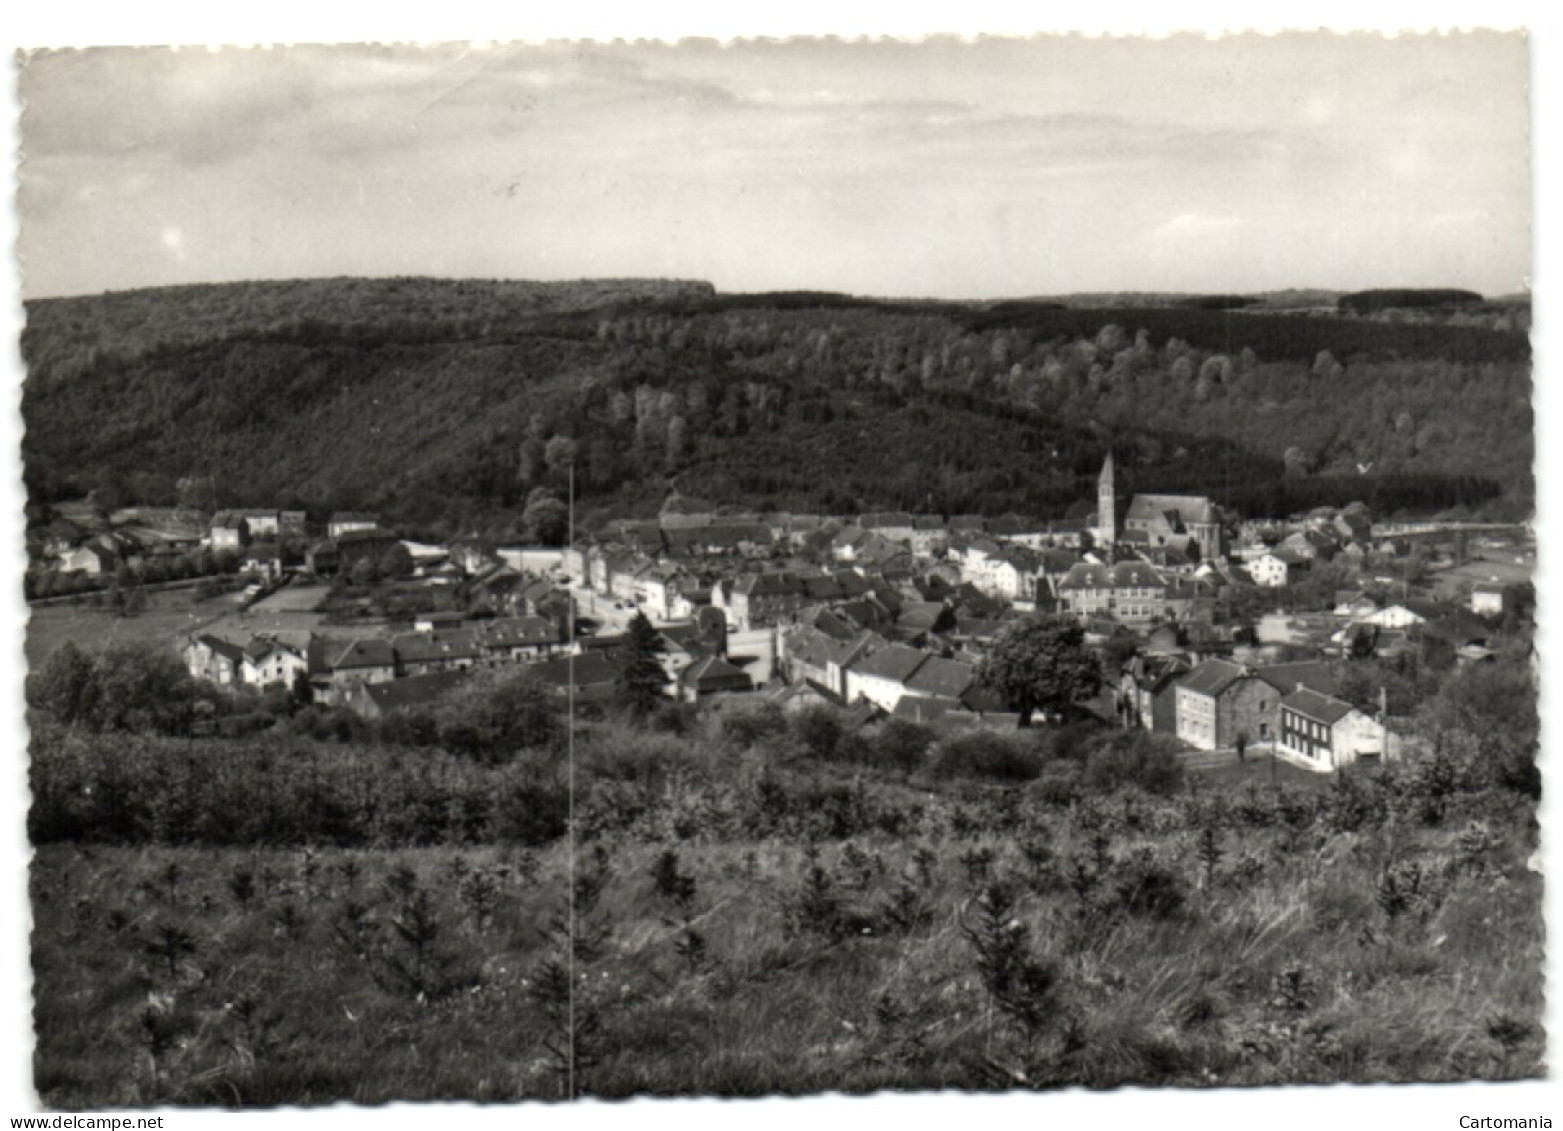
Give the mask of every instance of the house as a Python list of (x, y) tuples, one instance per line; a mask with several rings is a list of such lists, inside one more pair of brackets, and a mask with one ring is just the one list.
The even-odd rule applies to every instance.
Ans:
[(618, 670), (608, 656), (597, 650), (575, 655), (558, 656), (532, 665), (528, 670), (542, 682), (560, 696), (572, 695), (577, 704), (601, 704), (614, 699)]
[(901, 701), (913, 697), (933, 697), (960, 700), (976, 683), (977, 668), (972, 664), (936, 656), (927, 656), (905, 681)]
[(399, 673), (407, 676), (428, 674), (436, 671), (469, 669), (478, 666), (486, 657), (485, 647), (476, 629), (451, 629), (442, 631), (402, 633), (393, 636), (390, 642), (394, 652), (396, 666)]
[(1020, 714), (1003, 710), (991, 711), (976, 711), (960, 700), (947, 697), (921, 697), (905, 696), (899, 702), (890, 717), (903, 721), (944, 731), (968, 730), (977, 728), (996, 731), (1013, 731), (1019, 727)]
[(117, 554), (100, 540), (95, 539), (66, 551), (60, 555), (58, 568), (61, 573), (79, 573), (91, 577), (100, 577), (114, 569), (117, 559)]
[(190, 639), (184, 650), (184, 658), (187, 670), (193, 678), (223, 686), (239, 686), (243, 680), (244, 649), (240, 646), (210, 635), (202, 635)]
[(845, 697), (849, 702), (865, 698), (884, 711), (892, 711), (906, 690), (906, 682), (928, 657), (926, 653), (900, 644), (890, 644), (852, 663), (846, 668)]
[(247, 524), (250, 537), (276, 540), (281, 534), (280, 511), (261, 509), (259, 510), (246, 510), (242, 512), (243, 521)]
[(910, 540), (910, 547), (914, 555), (925, 558), (936, 556), (942, 553), (948, 542), (948, 532), (943, 519), (937, 516), (915, 516), (913, 522), (913, 528)]
[(493, 566), (499, 564), (501, 560), (496, 546), (491, 540), (475, 535), (471, 535), (454, 540), (449, 546), (449, 560), (467, 575), (474, 576)]
[(804, 587), (797, 574), (786, 570), (745, 574), (722, 586), (725, 607), (733, 624), (741, 629), (774, 625), (800, 608), (804, 600)]
[(397, 657), (391, 641), (379, 639), (363, 639), (344, 643), (339, 641), (329, 643), (323, 648), (322, 665), (329, 681), (338, 691), (353, 681), (369, 683), (387, 682), (397, 677)]
[(237, 511), (226, 510), (218, 512), (213, 516), (210, 529), (210, 548), (215, 552), (229, 551), (236, 552), (250, 541), (250, 526), (244, 514)]
[(854, 662), (885, 646), (885, 638), (873, 632), (861, 629), (832, 612), (820, 611), (810, 621), (781, 633), (778, 642), (778, 658), (781, 669), (789, 680), (814, 683), (843, 700), (847, 700), (847, 671)]
[(525, 616), (491, 620), (480, 627), (478, 641), (485, 659), (490, 663), (534, 659), (553, 654), (564, 647), (565, 635), (559, 622), (536, 616)]
[(306, 565), (309, 571), (318, 577), (330, 576), (339, 572), (341, 557), (336, 543), (331, 540), (323, 540), (313, 543), (306, 551)]
[(391, 531), (376, 527), (351, 529), (333, 537), (338, 559), (338, 570), (350, 572), (362, 562), (378, 562), (384, 554), (399, 543), (397, 536)]
[(1316, 529), (1305, 529), (1291, 534), (1282, 540), (1276, 548), (1277, 553), (1290, 554), (1294, 564), (1308, 565), (1317, 560), (1327, 561), (1332, 559), (1338, 551), (1339, 543), (1335, 538)]
[(345, 511), (332, 513), (327, 522), (327, 536), (332, 539), (338, 539), (344, 534), (351, 532), (376, 530), (379, 526), (378, 516), (371, 514)]
[(1470, 610), (1478, 616), (1502, 616), (1506, 606), (1506, 587), (1496, 582), (1477, 582), (1472, 588), (1470, 599)]
[(1081, 562), (1074, 565), (1056, 585), (1056, 597), (1069, 613), (1080, 618), (1111, 617), (1126, 625), (1144, 625), (1165, 618), (1167, 586), (1153, 567), (1144, 562), (1125, 561), (1109, 566), (1101, 563)]
[(772, 692), (769, 697), (771, 702), (778, 704), (786, 713), (793, 714), (820, 708), (841, 708), (843, 704), (839, 697), (809, 680), (785, 685)]
[(293, 510), (283, 510), (278, 512), (278, 536), (283, 539), (303, 539), (306, 535), (306, 529), (307, 515), (305, 511)]
[(1389, 756), (1394, 757), (1394, 744), (1386, 728), (1349, 703), (1303, 687), (1285, 697), (1280, 704), (1280, 726), (1275, 751), (1292, 763), (1317, 772), (1333, 772), (1364, 758), (1380, 758), (1386, 755), (1386, 742), (1390, 743)]
[(658, 564), (637, 575), (634, 591), (634, 600), (652, 616), (662, 620), (672, 619), (684, 576), (676, 567)]
[(1428, 607), (1425, 603), (1407, 601), (1386, 606), (1362, 618), (1365, 622), (1381, 628), (1404, 629), (1419, 625), (1438, 615), (1438, 610)]
[(680, 672), (678, 679), (678, 695), (683, 701), (692, 703), (718, 693), (748, 692), (754, 689), (753, 679), (740, 668), (717, 656), (707, 656), (691, 664)]
[(1258, 674), (1284, 695), (1303, 686), (1320, 694), (1335, 695), (1339, 689), (1339, 667), (1316, 659), (1271, 664), (1258, 669)]
[(990, 536), (1033, 549), (1039, 549), (1045, 544), (1049, 528), (1049, 524), (1031, 516), (1024, 516), (1011, 513), (990, 520), (987, 526), (987, 532)]
[(282, 559), (279, 545), (273, 541), (253, 543), (240, 554), (240, 569), (242, 573), (258, 576), (269, 582), (273, 582), (281, 578), (283, 571)]
[(942, 632), (954, 627), (956, 619), (952, 610), (942, 602), (919, 602), (906, 602), (897, 616), (892, 627), (893, 634), (904, 640), (921, 639), (931, 632)]
[(85, 527), (61, 516), (55, 516), (41, 534), (41, 552), (51, 557), (60, 557), (85, 538), (88, 532)]
[(1333, 616), (1355, 620), (1369, 616), (1378, 610), (1378, 602), (1362, 590), (1341, 590), (1336, 592)]
[(470, 673), (464, 670), (450, 670), (400, 679), (387, 683), (354, 683), (343, 689), (338, 702), (366, 719), (381, 719), (395, 712), (430, 707), (467, 679)]
[(1006, 602), (1035, 601), (1038, 584), (1046, 574), (1044, 559), (1035, 552), (1020, 546), (1001, 546), (986, 537), (974, 540), (966, 546), (960, 564), (962, 579), (984, 593)]
[(903, 512), (885, 512), (860, 515), (857, 526), (862, 530), (876, 534), (887, 540), (910, 544), (914, 537), (916, 529), (916, 521), (911, 514)]
[(1268, 742), (1273, 739), (1278, 718), (1278, 705), (1281, 695), (1273, 684), (1262, 678), (1254, 668), (1225, 659), (1216, 658), (1204, 661), (1183, 677), (1175, 688), (1175, 732), (1178, 739), (1197, 749), (1210, 750), (1242, 743)]
[(1291, 565), (1286, 558), (1275, 552), (1267, 552), (1247, 562), (1246, 568), (1254, 583), (1261, 588), (1282, 588), (1289, 584), (1291, 573)]
[(308, 661), (304, 651), (273, 639), (257, 637), (244, 647), (240, 675), (243, 684), (262, 688), (275, 685), (291, 687), (299, 674), (308, 675)]
[(1125, 665), (1119, 681), (1118, 698), (1119, 716), (1126, 727), (1136, 726), (1159, 733), (1173, 734), (1176, 729), (1176, 685), (1179, 679), (1191, 670), (1188, 662), (1176, 656), (1135, 656)]
[(712, 639), (695, 624), (666, 625), (659, 630), (659, 646), (656, 656), (675, 695), (681, 673), (691, 665), (710, 655), (725, 657), (725, 633), (720, 640)]

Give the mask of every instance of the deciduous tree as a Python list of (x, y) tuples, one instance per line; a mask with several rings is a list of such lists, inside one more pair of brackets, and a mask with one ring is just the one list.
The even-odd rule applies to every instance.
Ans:
[(1034, 710), (1060, 714), (1069, 710), (1074, 704), (1095, 694), (1102, 684), (1097, 662), (1085, 645), (1083, 629), (1076, 622), (1060, 617), (1035, 617), (1017, 622), (1001, 632), (980, 671), (980, 682), (1002, 694), (1021, 713), (1021, 726), (1030, 726)]

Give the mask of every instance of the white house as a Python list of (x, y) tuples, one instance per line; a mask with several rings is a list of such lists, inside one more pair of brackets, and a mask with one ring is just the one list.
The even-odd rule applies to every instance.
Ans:
[(1500, 616), (1504, 613), (1505, 595), (1504, 586), (1495, 582), (1478, 582), (1472, 587), (1470, 606), (1473, 613), (1480, 616)]
[(1278, 753), (1292, 763), (1319, 773), (1333, 772), (1364, 758), (1394, 757), (1399, 753), (1396, 738), (1380, 724), (1347, 702), (1300, 687), (1281, 701), (1280, 725), (1276, 747)]
[(244, 650), (244, 657), (240, 670), (241, 681), (250, 686), (263, 687), (279, 684), (290, 687), (299, 673), (308, 674), (308, 661), (303, 652), (274, 640), (254, 639)]
[(1396, 603), (1380, 609), (1361, 619), (1366, 623), (1383, 628), (1403, 629), (1424, 623), (1428, 618), (1403, 604)]
[(1287, 586), (1290, 576), (1290, 568), (1287, 562), (1273, 553), (1268, 552), (1248, 562), (1246, 567), (1255, 584), (1264, 588), (1278, 588)]
[(379, 528), (378, 516), (372, 514), (349, 512), (334, 512), (328, 520), (328, 538), (337, 539), (343, 534), (354, 531), (371, 531)]
[(891, 644), (861, 659), (854, 661), (846, 668), (845, 679), (846, 698), (850, 701), (865, 699), (886, 711), (893, 711), (896, 704), (906, 692), (906, 683), (929, 656), (925, 653), (901, 644)]

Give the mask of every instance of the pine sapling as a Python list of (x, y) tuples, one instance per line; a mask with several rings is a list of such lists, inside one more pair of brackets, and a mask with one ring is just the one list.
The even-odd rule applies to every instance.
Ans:
[(1059, 974), (1056, 965), (1033, 954), (1029, 927), (1017, 917), (1014, 895), (1006, 884), (997, 881), (989, 884), (978, 899), (975, 922), (962, 921), (961, 929), (975, 952), (978, 973), (994, 1004), (1030, 1050), (1042, 1032), (1059, 1014)]
[(1203, 887), (1208, 890), (1212, 888), (1217, 869), (1224, 855), (1224, 848), (1222, 844), (1219, 830), (1213, 825), (1206, 825), (1201, 831), (1196, 847), (1196, 852), (1202, 867), (1204, 876)]
[(475, 931), (480, 934), (485, 933), (491, 924), (500, 893), (500, 884), (498, 879), (488, 871), (478, 870), (466, 875), (459, 888), (459, 895), (471, 914)]
[(159, 922), (152, 925), (149, 935), (144, 941), (142, 950), (147, 956), (166, 965), (169, 978), (176, 979), (180, 962), (197, 954), (197, 945), (191, 933), (177, 925), (165, 922)]
[(968, 882), (974, 886), (987, 882), (995, 857), (995, 853), (991, 846), (974, 847), (961, 855), (960, 860), (966, 870)]

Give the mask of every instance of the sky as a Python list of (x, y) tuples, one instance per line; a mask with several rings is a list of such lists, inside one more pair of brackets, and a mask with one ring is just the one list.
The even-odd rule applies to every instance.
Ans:
[(979, 298), (1100, 290), (1259, 291), (1292, 287), (1457, 286), (1493, 294), (1525, 290), (1531, 274), (1526, 39), (1491, 33), (1395, 37), (1312, 34), (1147, 39), (1050, 36), (921, 42), (770, 41), (480, 46), (104, 49), (33, 54), (20, 63), (22, 161), (17, 194), (24, 295), (42, 297), (176, 283), (339, 275), (559, 278), (645, 276), (707, 279), (725, 291), (807, 288), (875, 294)]

